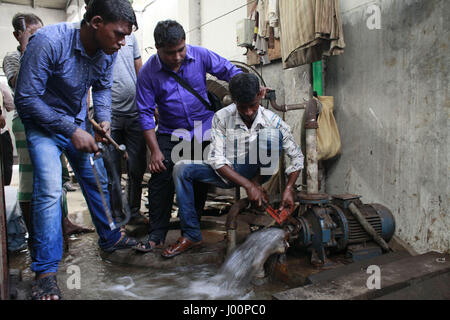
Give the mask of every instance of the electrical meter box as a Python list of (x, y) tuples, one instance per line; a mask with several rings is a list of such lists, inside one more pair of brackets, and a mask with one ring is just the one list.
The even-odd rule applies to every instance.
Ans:
[(253, 38), (255, 26), (255, 21), (250, 19), (244, 19), (237, 22), (236, 27), (237, 41), (237, 45), (243, 47), (252, 47)]

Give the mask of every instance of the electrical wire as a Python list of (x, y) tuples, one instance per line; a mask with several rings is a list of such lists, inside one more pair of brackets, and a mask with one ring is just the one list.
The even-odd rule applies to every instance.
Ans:
[(215, 18), (200, 25), (191, 29), (185, 33), (187, 34), (197, 29), (201, 29), (204, 26), (221, 18), (242, 8), (259, 0), (253, 0), (241, 6), (230, 11)]

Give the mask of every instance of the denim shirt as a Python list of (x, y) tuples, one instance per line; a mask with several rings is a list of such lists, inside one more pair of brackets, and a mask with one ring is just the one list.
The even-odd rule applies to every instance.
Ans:
[(117, 54), (107, 56), (100, 48), (92, 58), (88, 56), (80, 40), (80, 23), (61, 23), (42, 28), (33, 35), (21, 60), (21, 64), (15, 92), (15, 104), (20, 117), (25, 125), (32, 123), (51, 133), (61, 134), (68, 138), (72, 136), (76, 129), (85, 121), (87, 112), (87, 96), (88, 90), (92, 85), (92, 94), (96, 120), (99, 122), (111, 120), (111, 94), (113, 65)]

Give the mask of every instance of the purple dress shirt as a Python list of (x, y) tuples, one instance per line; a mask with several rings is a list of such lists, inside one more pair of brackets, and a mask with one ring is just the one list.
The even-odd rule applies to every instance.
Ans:
[[(154, 112), (157, 105), (159, 113), (158, 133), (171, 134), (179, 128), (189, 132), (191, 138), (194, 134), (198, 138), (208, 137), (206, 131), (210, 132), (212, 119), (215, 114), (206, 108), (194, 95), (185, 89), (162, 69), (169, 70), (162, 62), (156, 53), (144, 64), (139, 73), (137, 81), (136, 101), (140, 117), (140, 122), (143, 130), (155, 129)], [(208, 102), (206, 80), (206, 73), (210, 73), (221, 80), (228, 81), (235, 75), (242, 72), (240, 69), (221, 56), (203, 47), (187, 45), (187, 50), (185, 59), (177, 74), (187, 82)], [(201, 124), (201, 131), (198, 125)]]

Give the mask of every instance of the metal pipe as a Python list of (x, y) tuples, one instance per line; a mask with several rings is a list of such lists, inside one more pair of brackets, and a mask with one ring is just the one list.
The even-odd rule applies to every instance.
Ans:
[(270, 99), (272, 100), (269, 100), (272, 107), (274, 109), (281, 112), (285, 112), (293, 110), (307, 109), (306, 108), (308, 102), (303, 103), (301, 104), (283, 105), (279, 106), (274, 99)]
[(227, 234), (227, 254), (233, 251), (236, 246), (236, 237), (237, 221), (237, 217), (241, 210), (247, 207), (249, 203), (248, 198), (237, 200), (230, 209), (227, 215), (226, 223), (225, 223)]
[(236, 247), (236, 230), (232, 229), (228, 230), (227, 231), (227, 253), (226, 251), (227, 257)]
[(375, 230), (365, 218), (361, 212), (356, 205), (352, 202), (353, 203), (350, 203), (348, 207), (350, 211), (357, 220), (368, 234), (373, 237), (374, 241), (378, 243), (386, 252), (390, 251), (390, 249), (388, 245), (384, 240)]
[(316, 119), (317, 113), (317, 103), (315, 99), (311, 99), (311, 100), (307, 102), (305, 127), (306, 131), (306, 156), (307, 164), (306, 162), (307, 185), (307, 193), (319, 193), (318, 178), (318, 163), (317, 140), (317, 132), (318, 124)]

